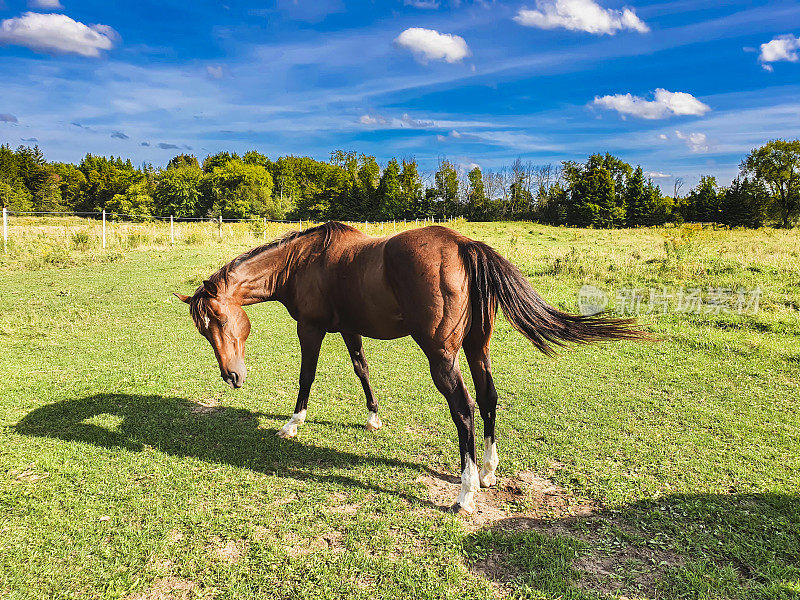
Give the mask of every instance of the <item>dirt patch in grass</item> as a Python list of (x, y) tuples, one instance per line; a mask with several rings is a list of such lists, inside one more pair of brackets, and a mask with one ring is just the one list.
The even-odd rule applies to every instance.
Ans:
[[(591, 500), (577, 497), (548, 479), (531, 472), (524, 471), (513, 477), (499, 478), (495, 487), (481, 490), (475, 494), (476, 510), (474, 514), (463, 519), (467, 529), (474, 530), (489, 527), (502, 520), (504, 524), (503, 530), (515, 531), (514, 518), (522, 519), (520, 523), (532, 520), (548, 520), (579, 516), (584, 517), (591, 516), (598, 507)], [(453, 503), (459, 493), (461, 481), (459, 477), (437, 473), (421, 476), (417, 481), (424, 484), (428, 490), (431, 503), (442, 509), (448, 509)]]
[(238, 541), (230, 540), (225, 541), (219, 538), (213, 538), (209, 546), (209, 550), (216, 559), (227, 564), (234, 564), (240, 560), (247, 550), (247, 543), (242, 540)]
[(195, 583), (189, 580), (172, 577), (165, 577), (157, 580), (147, 589), (137, 594), (127, 596), (125, 600), (188, 600), (197, 596), (197, 587)]
[(47, 478), (51, 474), (41, 469), (39, 469), (35, 463), (31, 463), (23, 469), (9, 471), (9, 474), (15, 481), (29, 483), (34, 483)]
[(640, 547), (627, 547), (610, 553), (594, 550), (574, 561), (572, 565), (582, 573), (577, 586), (585, 590), (608, 594), (631, 594), (652, 597), (656, 591), (656, 585), (668, 569), (681, 566), (684, 562), (683, 558), (676, 554), (669, 552)]
[(211, 415), (220, 411), (219, 400), (212, 398), (193, 402), (190, 408), (190, 414), (204, 416)]
[[(513, 477), (499, 478), (496, 486), (476, 493), (476, 513), (462, 519), (465, 527), (472, 532), (488, 529), (503, 534), (515, 534), (528, 532), (573, 538), (586, 544), (589, 550), (573, 561), (572, 566), (579, 574), (574, 585), (584, 590), (601, 594), (650, 597), (657, 594), (657, 584), (669, 569), (681, 566), (684, 562), (681, 556), (667, 551), (627, 545), (610, 550), (605, 542), (609, 525), (630, 533), (636, 533), (630, 524), (603, 517), (601, 506), (589, 499), (578, 497), (549, 479), (532, 472), (521, 472)], [(469, 570), (489, 582), (498, 597), (505, 597), (513, 593), (515, 580), (524, 579), (527, 574), (511, 563), (501, 547), (490, 549), (486, 556), (469, 563)], [(431, 503), (443, 509), (449, 508), (459, 492), (461, 478), (440, 474), (422, 476), (417, 480), (427, 487)]]
[(494, 591), (496, 597), (504, 598), (512, 594), (513, 589), (511, 583), (523, 575), (522, 571), (518, 568), (510, 564), (504, 553), (494, 550), (484, 558), (476, 560), (469, 565), (470, 571), (474, 574), (480, 576), (488, 582)]
[(318, 551), (327, 549), (336, 552), (341, 552), (344, 550), (343, 535), (339, 530), (331, 530), (315, 538), (300, 538), (292, 533), (284, 537), (284, 549), (288, 555), (294, 557), (307, 555)]

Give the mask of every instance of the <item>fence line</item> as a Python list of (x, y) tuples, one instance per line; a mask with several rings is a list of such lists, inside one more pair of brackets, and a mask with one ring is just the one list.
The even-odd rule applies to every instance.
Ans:
[[(263, 217), (244, 219), (224, 219), (221, 214), (217, 217), (196, 217), (152, 216), (133, 215), (122, 213), (108, 213), (104, 210), (99, 212), (20, 211), (13, 211), (3, 207), (2, 211), (4, 252), (8, 252), (9, 234), (9, 220), (10, 216), (23, 217), (75, 217), (83, 219), (95, 219), (101, 221), (101, 232), (102, 248), (107, 249), (108, 245), (107, 234), (107, 224), (109, 220), (113, 223), (119, 222), (126, 223), (143, 224), (158, 222), (169, 222), (170, 228), (170, 244), (174, 247), (176, 240), (175, 223), (208, 223), (217, 225), (219, 240), (223, 239), (223, 223), (246, 223), (263, 225), (263, 236), (266, 241), (267, 224), (276, 224), (297, 225), (301, 231), (304, 227), (309, 227), (315, 221), (302, 219), (294, 220), (280, 220)], [(453, 218), (431, 219), (397, 220), (379, 222), (361, 221), (344, 221), (348, 224), (357, 227), (363, 226), (365, 231), (370, 226), (374, 232), (377, 227), (382, 234), (391, 226), (392, 232), (397, 233), (399, 223), (405, 226), (412, 224), (416, 226), (439, 223), (451, 223), (457, 220)]]

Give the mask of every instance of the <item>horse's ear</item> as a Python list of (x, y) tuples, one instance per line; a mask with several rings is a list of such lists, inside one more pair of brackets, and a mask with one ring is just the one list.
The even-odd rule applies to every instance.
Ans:
[(185, 295), (177, 293), (173, 293), (173, 295), (180, 299), (181, 301), (185, 303), (189, 303), (190, 301), (190, 296)]
[(206, 291), (211, 297), (215, 297), (218, 293), (218, 289), (217, 284), (209, 280), (204, 280), (203, 285)]

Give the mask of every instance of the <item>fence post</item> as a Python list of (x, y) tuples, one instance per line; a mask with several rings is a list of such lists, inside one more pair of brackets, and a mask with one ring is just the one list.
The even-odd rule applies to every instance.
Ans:
[(173, 247), (175, 243), (174, 226), (174, 219), (173, 215), (170, 215), (170, 224), (171, 240), (171, 244)]
[(106, 213), (105, 209), (103, 209), (102, 214), (102, 249), (106, 249), (107, 244), (106, 237)]
[(267, 232), (267, 219), (265, 216), (263, 219), (263, 238), (264, 242), (266, 240)]
[(2, 211), (3, 225), (4, 252), (7, 252), (8, 231), (7, 218), (8, 220), (7, 213), (7, 208), (3, 207)]
[(218, 223), (218, 230), (220, 241), (222, 238), (222, 216), (220, 213)]

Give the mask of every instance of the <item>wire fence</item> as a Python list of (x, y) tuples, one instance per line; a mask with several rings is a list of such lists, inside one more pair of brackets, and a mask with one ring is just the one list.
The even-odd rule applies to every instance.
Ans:
[[(103, 250), (113, 247), (129, 248), (143, 244), (143, 237), (156, 244), (174, 246), (179, 243), (202, 243), (213, 238), (217, 240), (242, 238), (242, 234), (266, 241), (271, 236), (277, 236), (281, 227), (303, 229), (316, 225), (320, 221), (312, 220), (279, 220), (262, 217), (245, 219), (226, 219), (222, 217), (186, 217), (139, 215), (107, 212), (75, 212), (13, 211), (2, 208), (3, 251), (8, 253), (10, 245), (28, 238), (49, 238), (69, 244), (89, 247), (97, 243)], [(431, 219), (380, 221), (343, 221), (348, 224), (373, 235), (387, 235), (411, 228), (437, 223), (453, 223), (455, 219)]]

